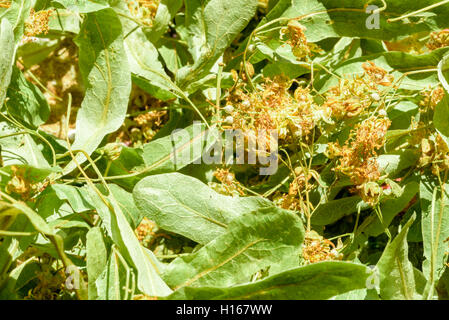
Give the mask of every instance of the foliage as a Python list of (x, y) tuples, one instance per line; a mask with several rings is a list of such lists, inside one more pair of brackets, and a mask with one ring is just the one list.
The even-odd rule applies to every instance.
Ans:
[[(0, 299), (341, 299), (449, 299), (449, 97), (449, 34), (447, 1), (374, 1), (348, 0), (78, 0), (13, 0), (0, 2), (0, 276)], [(231, 130), (242, 134), (230, 143), (225, 139)], [(273, 172), (267, 170), (272, 163), (278, 168)]]

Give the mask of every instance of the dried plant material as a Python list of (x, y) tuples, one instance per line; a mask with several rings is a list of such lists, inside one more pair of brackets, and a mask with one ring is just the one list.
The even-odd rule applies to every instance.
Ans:
[(445, 29), (438, 32), (432, 32), (428, 41), (426, 45), (427, 46), (429, 50), (435, 50), (440, 48), (449, 46), (449, 29)]
[(350, 137), (342, 147), (337, 144), (331, 145), (328, 151), (331, 157), (337, 156), (339, 160), (339, 164), (335, 167), (335, 171), (343, 174), (349, 176), (357, 189), (361, 191), (362, 198), (367, 202), (372, 204), (376, 203), (379, 195), (374, 189), (374, 184), (380, 177), (380, 173), (376, 159), (377, 155), (376, 151), (380, 149), (385, 143), (387, 130), (391, 123), (389, 119), (385, 118), (379, 118), (371, 117), (358, 124), (351, 133)]
[(50, 17), (53, 11), (52, 9), (48, 10), (34, 11), (34, 9), (31, 9), (30, 15), (25, 24), (25, 37), (32, 37), (43, 34), (47, 34), (49, 30), (49, 25), (48, 25)]

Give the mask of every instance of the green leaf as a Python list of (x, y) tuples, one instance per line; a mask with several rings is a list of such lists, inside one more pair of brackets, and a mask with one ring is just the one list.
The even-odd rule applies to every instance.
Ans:
[(24, 32), (24, 28), (25, 20), (28, 18), (32, 4), (32, 1), (26, 0), (12, 0), (10, 6), (7, 11), (0, 15), (0, 19), (4, 18), (8, 19), (12, 27), (14, 34), (16, 48), (23, 36)]
[(367, 279), (371, 273), (370, 269), (362, 265), (349, 262), (344, 262), (328, 261), (295, 268), (269, 277), (263, 280), (248, 284), (244, 284), (227, 288), (202, 287), (198, 288), (194, 287), (185, 287), (175, 292), (167, 298), (175, 300), (188, 299), (220, 299), (243, 300), (317, 300), (328, 299), (340, 294), (354, 290), (366, 288)]
[(447, 93), (446, 93), (443, 98), (435, 107), (433, 119), (433, 123), (436, 129), (445, 142), (449, 147), (449, 99)]
[(416, 218), (414, 214), (403, 227), (394, 240), (387, 245), (377, 265), (380, 277), (380, 295), (382, 299), (393, 300), (413, 300), (415, 296), (415, 279), (413, 266), (408, 258), (408, 252), (407, 235), (410, 227)]
[(2, 108), (6, 95), (7, 89), (9, 85), (11, 78), (12, 70), (12, 66), (14, 62), (15, 55), (14, 36), (11, 24), (7, 19), (2, 19), (0, 25), (0, 47), (2, 48), (2, 52), (0, 54), (0, 108)]
[(156, 14), (154, 18), (152, 27), (150, 31), (147, 36), (153, 43), (156, 43), (164, 32), (165, 32), (168, 27), (168, 25), (183, 4), (183, 0), (160, 0)]
[(26, 69), (30, 68), (34, 65), (40, 63), (48, 57), (53, 51), (57, 49), (59, 44), (57, 39), (37, 38), (35, 40), (27, 42), (19, 46), (17, 52), (17, 56), (21, 58), (21, 63)]
[[(433, 30), (436, 30), (445, 25), (445, 17), (449, 14), (449, 10), (447, 6), (440, 6), (428, 12), (435, 14), (423, 18), (419, 17), (410, 18), (395, 22), (388, 22), (387, 20), (393, 18), (398, 17), (407, 12), (415, 11), (434, 3), (434, 1), (406, 2), (399, 0), (385, 0), (386, 9), (379, 12), (379, 27), (368, 28), (371, 13), (367, 13), (365, 7), (367, 2), (363, 0), (344, 0), (340, 1), (324, 0), (292, 0), (292, 6), (285, 11), (282, 16), (289, 18), (304, 17), (298, 21), (307, 28), (306, 35), (309, 41), (316, 42), (328, 38), (350, 37), (393, 41), (417, 33), (423, 32), (428, 33)], [(382, 7), (382, 3), (374, 3), (378, 8)]]
[(111, 213), (116, 216), (112, 216), (112, 229), (114, 241), (119, 244), (121, 251), (126, 253), (132, 261), (137, 270), (138, 276), (137, 283), (139, 289), (148, 295), (157, 296), (165, 296), (171, 293), (171, 291), (167, 285), (163, 282), (158, 273), (158, 263), (156, 258), (151, 252), (144, 249), (137, 239), (132, 228), (131, 228), (119, 207), (119, 205), (114, 199), (112, 202), (114, 209)]
[(162, 38), (159, 42), (157, 48), (168, 70), (173, 73), (176, 73), (182, 66), (192, 62), (191, 59), (190, 53), (188, 52), (186, 44), (180, 40), (169, 38)]
[(67, 200), (74, 212), (80, 213), (81, 212), (94, 210), (96, 208), (91, 204), (89, 203), (83, 193), (85, 189), (78, 188), (73, 186), (60, 184), (55, 184), (51, 186), (58, 198), (62, 200)]
[(397, 198), (389, 199), (384, 202), (380, 204), (380, 210), (382, 214), (383, 221), (384, 225), (380, 222), (377, 215), (373, 214), (364, 221), (360, 227), (359, 231), (371, 236), (377, 236), (383, 233), (393, 220), (395, 216), (405, 208), (419, 191), (419, 184), (415, 181), (411, 181), (405, 185), (404, 190), (401, 196)]
[(152, 43), (147, 39), (141, 30), (137, 30), (133, 32), (126, 38), (125, 43), (131, 71), (141, 79), (145, 79), (150, 85), (160, 88), (164, 94), (173, 98), (177, 93), (178, 90), (170, 78), (166, 73), (162, 64), (158, 59), (159, 57), (159, 53)]
[(161, 278), (159, 275), (160, 270), (159, 266), (160, 264), (152, 252), (145, 249), (139, 242), (133, 230), (127, 220), (118, 202), (112, 194), (103, 198), (107, 205), (103, 201), (90, 187), (88, 191), (90, 199), (95, 206), (99, 214), (108, 233), (129, 265), (135, 267), (137, 271), (137, 287), (144, 293), (151, 296), (165, 296), (171, 293), (170, 289)]
[(378, 164), (380, 172), (385, 175), (388, 175), (389, 178), (394, 178), (401, 174), (402, 171), (416, 164), (418, 160), (418, 154), (413, 150), (406, 149), (394, 154), (386, 154), (380, 155), (377, 159)]
[(326, 202), (319, 205), (314, 213), (313, 213), (311, 222), (315, 225), (326, 225), (331, 224), (339, 220), (345, 216), (350, 215), (356, 213), (360, 206), (360, 210), (368, 209), (370, 206), (364, 202), (359, 196), (352, 196)]
[(449, 91), (449, 86), (447, 78), (448, 73), (449, 69), (448, 70), (449, 64), (449, 55), (447, 54), (445, 55), (444, 55), (438, 65), (438, 76), (439, 80), (446, 91)]
[(218, 140), (218, 131), (215, 127), (207, 131), (205, 125), (197, 122), (181, 131), (171, 131), (170, 129), (174, 130), (180, 124), (175, 122), (173, 128), (168, 128), (168, 135), (154, 140), (143, 146), (143, 148), (129, 148), (123, 147), (119, 158), (112, 163), (109, 172), (109, 176), (105, 179), (114, 179), (116, 183), (120, 185), (127, 190), (132, 190), (136, 183), (144, 177), (148, 175), (178, 171), (190, 164), (201, 160), (203, 154)]
[[(128, 266), (123, 263), (120, 259), (117, 252), (112, 251), (110, 255), (106, 265), (103, 271), (97, 278), (95, 281), (95, 285), (98, 291), (97, 300), (123, 300), (127, 294), (125, 290), (131, 290), (131, 273), (127, 271)], [(128, 287), (126, 286), (128, 283)]]
[(36, 278), (36, 273), (41, 269), (39, 264), (36, 261), (34, 257), (33, 257), (20, 264), (11, 271), (8, 275), (7, 281), (0, 290), (0, 299), (5, 300), (13, 300), (20, 299), (20, 298), (17, 292), (29, 282)]
[(86, 13), (98, 11), (106, 8), (109, 6), (107, 0), (75, 0), (77, 1), (69, 0), (53, 0), (58, 3), (59, 3), (66, 8), (71, 11), (72, 11), (80, 13)]
[(206, 125), (196, 122), (191, 126), (179, 131), (174, 131), (168, 136), (154, 140), (144, 146), (142, 156), (145, 163), (144, 172), (153, 174), (171, 172), (179, 170), (191, 163), (195, 163), (201, 159), (204, 153), (212, 147), (219, 137), (218, 129), (213, 128), (206, 130)]
[(50, 166), (44, 157), (41, 150), (41, 145), (37, 144), (30, 134), (25, 133), (14, 126), (6, 122), (0, 122), (0, 132), (1, 140), (0, 138), (1, 153), (4, 166), (16, 164), (26, 164), (38, 168), (49, 168)]
[(444, 241), (449, 238), (449, 199), (448, 194), (449, 186), (446, 182), (441, 187), (436, 178), (429, 176), (422, 175), (420, 186), (420, 198), (422, 214), (422, 230), (424, 250), (424, 256), (426, 260), (423, 263), (423, 272), (428, 280), (429, 285), (426, 291), (429, 296), (432, 296), (433, 286), (443, 274), (446, 267), (445, 263), (447, 259), (446, 250), (447, 252), (447, 242)]
[[(116, 185), (111, 184), (107, 186), (116, 200), (132, 229), (135, 229), (140, 223), (143, 217), (143, 215), (139, 209), (138, 209), (134, 203), (132, 193), (128, 192)], [(107, 193), (103, 186), (99, 186), (99, 190), (106, 194)]]
[[(11, 207), (17, 209), (26, 216), (36, 230), (50, 239), (52, 244), (56, 249), (57, 253), (59, 257), (63, 262), (66, 267), (73, 265), (73, 262), (69, 259), (64, 251), (64, 243), (62, 238), (39, 214), (28, 206), (25, 202), (21, 201), (11, 201)], [(80, 282), (80, 287), (76, 289), (77, 295), (79, 299), (87, 299), (87, 288), (82, 278)]]
[(243, 30), (255, 13), (257, 6), (257, 1), (253, 0), (230, 0), (226, 1), (220, 0), (192, 0), (185, 3), (185, 26), (188, 36), (186, 40), (189, 45), (189, 50), (193, 57), (195, 63), (191, 66), (186, 66), (178, 71), (176, 79), (180, 88), (185, 89), (195, 81), (200, 79), (207, 75), (212, 67), (238, 34)]
[(50, 113), (50, 108), (44, 96), (36, 86), (26, 80), (25, 77), (17, 67), (14, 67), (11, 79), (11, 82), (7, 92), (9, 100), (6, 105), (8, 113), (13, 116), (17, 120), (21, 120), (29, 126), (33, 128), (36, 128), (47, 121)]
[[(123, 26), (123, 31), (126, 36), (124, 42), (131, 72), (132, 72), (138, 85), (142, 88), (158, 98), (165, 100), (176, 97), (179, 90), (166, 73), (162, 64), (159, 60), (159, 53), (151, 41), (155, 42), (160, 35), (161, 30), (166, 28), (161, 25), (162, 21), (159, 21), (155, 26), (154, 32), (147, 36), (139, 24), (121, 15), (120, 19)], [(115, 5), (118, 10), (126, 15), (131, 15), (126, 3), (122, 2)], [(162, 5), (158, 10), (164, 11), (164, 4), (160, 4)], [(160, 19), (166, 19), (167, 17), (160, 17)], [(159, 14), (164, 15), (168, 13), (167, 12)]]
[(63, 9), (59, 9), (54, 12), (51, 15), (48, 23), (49, 29), (51, 33), (56, 35), (60, 34), (65, 36), (67, 33), (78, 34), (80, 30), (80, 21), (79, 14), (75, 12)]
[(304, 230), (300, 219), (292, 212), (273, 207), (243, 214), (229, 223), (227, 231), (210, 242), (195, 253), (174, 260), (167, 268), (163, 275), (169, 286), (176, 290), (188, 286), (213, 286), (224, 287), (246, 282), (257, 272), (268, 268), (271, 275), (298, 265), (302, 242), (304, 238)]
[(164, 229), (184, 236), (202, 244), (206, 244), (226, 232), (230, 222), (243, 214), (264, 207), (273, 206), (270, 202), (261, 198), (243, 198), (226, 196), (219, 194), (197, 179), (177, 173), (170, 173), (146, 177), (135, 186), (133, 194), (136, 205), (146, 217), (156, 222), (158, 226)]
[(95, 300), (97, 296), (96, 280), (101, 274), (105, 268), (108, 258), (106, 246), (104, 242), (102, 231), (99, 227), (93, 227), (86, 235), (86, 261), (88, 280), (89, 300)]
[(446, 269), (442, 276), (441, 276), (436, 288), (438, 293), (439, 299), (442, 300), (449, 300), (449, 270), (447, 267)]
[[(87, 14), (82, 26), (80, 33), (75, 41), (79, 47), (80, 52), (79, 56), (80, 68), (87, 89), (80, 109), (77, 116), (75, 141), (72, 147), (73, 150), (83, 150), (90, 154), (96, 149), (106, 135), (117, 130), (122, 124), (126, 115), (131, 87), (131, 77), (123, 44), (123, 35), (120, 20), (111, 8)], [(77, 165), (72, 161), (64, 170), (66, 174), (71, 172)], [(78, 164), (86, 160), (84, 155), (79, 155), (77, 158)]]
[[(395, 80), (401, 80), (397, 84), (399, 88), (409, 90), (421, 90), (439, 83), (437, 75), (434, 71), (424, 71), (425, 70), (436, 68), (442, 57), (446, 54), (449, 49), (446, 47), (425, 54), (417, 55), (401, 52), (394, 51), (374, 54), (373, 55), (363, 56), (347, 60), (335, 67), (333, 73), (345, 78), (362, 74), (363, 72), (362, 64), (367, 61), (371, 61), (380, 67), (388, 71), (393, 75)], [(339, 82), (336, 77), (327, 74), (316, 82), (316, 86), (322, 93)], [(424, 70), (423, 72), (411, 74), (406, 73), (415, 70)]]

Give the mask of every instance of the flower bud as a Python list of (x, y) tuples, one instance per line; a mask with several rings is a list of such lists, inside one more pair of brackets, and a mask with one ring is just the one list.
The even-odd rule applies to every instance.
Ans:
[(224, 121), (225, 123), (229, 124), (233, 124), (234, 121), (232, 116), (227, 116)]
[(234, 111), (234, 107), (231, 105), (227, 105), (224, 107), (224, 111), (229, 114), (233, 112)]
[(119, 158), (122, 148), (122, 144), (118, 143), (108, 143), (103, 149), (104, 153), (105, 151), (105, 156), (109, 159), (107, 160), (113, 161)]

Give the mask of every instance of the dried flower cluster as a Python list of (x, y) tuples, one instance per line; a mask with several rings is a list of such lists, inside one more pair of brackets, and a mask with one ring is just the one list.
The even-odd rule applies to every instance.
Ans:
[(49, 20), (53, 10), (41, 10), (36, 12), (34, 9), (31, 9), (30, 15), (25, 23), (25, 37), (31, 37), (42, 34), (47, 34), (49, 30)]
[(438, 103), (442, 100), (445, 94), (444, 89), (440, 86), (437, 87), (433, 89), (423, 90), (420, 95), (424, 97), (423, 98), (420, 102), (419, 104), (421, 113), (422, 112), (428, 110), (433, 110)]
[(374, 188), (372, 182), (376, 182), (380, 178), (380, 174), (376, 157), (377, 155), (376, 150), (380, 149), (385, 144), (385, 137), (387, 130), (391, 123), (389, 119), (382, 117), (371, 117), (356, 125), (355, 130), (351, 131), (350, 137), (341, 148), (338, 143), (330, 144), (328, 152), (330, 157), (339, 157), (339, 164), (335, 167), (335, 171), (350, 177), (352, 182), (361, 193), (362, 198), (367, 202), (371, 204), (375, 202), (377, 195), (373, 194)]
[(16, 194), (21, 196), (25, 200), (29, 200), (35, 194), (44, 190), (49, 184), (49, 179), (41, 182), (33, 182), (27, 171), (26, 167), (22, 167), (15, 165), (10, 166), (11, 172), (11, 178), (8, 182), (5, 187), (5, 191), (10, 194)]
[(393, 77), (387, 71), (377, 66), (373, 62), (369, 61), (362, 65), (365, 73), (361, 76), (356, 76), (351, 79), (340, 79), (339, 84), (331, 88), (326, 94), (327, 99), (323, 106), (326, 109), (330, 109), (333, 118), (340, 120), (357, 116), (364, 112), (368, 111), (369, 107), (375, 103), (380, 101), (382, 93), (378, 86), (392, 86)]
[(445, 29), (437, 32), (433, 32), (430, 34), (430, 38), (428, 41), (426, 45), (429, 50), (436, 50), (436, 49), (449, 46), (449, 29)]
[(25, 300), (61, 300), (66, 290), (65, 285), (66, 280), (63, 269), (55, 270), (52, 265), (53, 258), (49, 257), (48, 255), (44, 255), (41, 259), (40, 264), (41, 270), (36, 273), (37, 285), (29, 290), (28, 294), (25, 298)]
[(309, 57), (316, 52), (320, 52), (321, 50), (316, 44), (308, 42), (305, 34), (306, 28), (297, 21), (295, 20), (290, 20), (286, 27), (281, 29), (281, 37), (286, 37), (286, 43), (290, 45), (293, 53), (298, 60), (305, 60)]
[(151, 96), (141, 89), (136, 86), (134, 86), (132, 90), (130, 101), (128, 108), (130, 115), (117, 135), (117, 138), (126, 145), (135, 147), (139, 146), (143, 143), (149, 142), (168, 119), (168, 111), (164, 108), (166, 103)]
[(310, 264), (324, 261), (339, 260), (341, 259), (341, 255), (333, 243), (314, 232), (308, 232), (305, 238), (303, 246), (303, 256), (305, 264)]
[(228, 100), (228, 105), (233, 106), (233, 110), (229, 113), (232, 120), (231, 127), (234, 129), (240, 129), (244, 132), (252, 131), (257, 133), (262, 130), (277, 130), (280, 140), (287, 140), (293, 137), (299, 138), (308, 135), (315, 126), (317, 121), (318, 107), (314, 102), (312, 96), (307, 88), (298, 87), (293, 96), (288, 91), (291, 83), (284, 77), (279, 76), (272, 79), (266, 79), (259, 90), (249, 93), (245, 93), (240, 90), (230, 96)]
[(421, 155), (419, 161), (419, 167), (426, 167), (430, 166), (433, 174), (438, 176), (440, 172), (444, 171), (449, 170), (449, 149), (446, 143), (439, 134), (422, 139), (420, 144), (421, 148)]
[(2, 0), (0, 2), (0, 7), (3, 8), (9, 8), (11, 6), (11, 2), (10, 1)]
[(230, 172), (229, 168), (218, 168), (213, 174), (216, 179), (220, 182), (220, 184), (212, 183), (214, 182), (209, 183), (209, 186), (218, 192), (225, 195), (240, 196), (245, 194), (240, 184), (236, 178), (234, 173)]
[(128, 7), (131, 13), (135, 18), (139, 20), (144, 24), (148, 26), (152, 26), (154, 17), (155, 17), (159, 4), (160, 0), (127, 0)]
[(135, 231), (137, 238), (142, 244), (143, 246), (148, 247), (149, 244), (154, 235), (153, 229), (156, 227), (155, 223), (150, 220), (146, 218), (143, 218), (143, 219)]
[(280, 207), (284, 209), (296, 211), (300, 212), (305, 210), (307, 200), (309, 199), (304, 195), (313, 190), (317, 186), (313, 183), (312, 178), (318, 181), (318, 172), (304, 168), (300, 166), (294, 169), (294, 176), (293, 181), (289, 184), (289, 188), (288, 193), (284, 194), (278, 192), (274, 197), (274, 202)]

